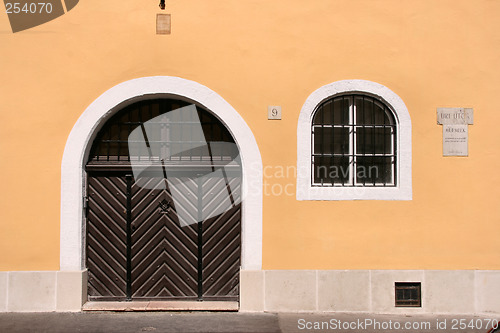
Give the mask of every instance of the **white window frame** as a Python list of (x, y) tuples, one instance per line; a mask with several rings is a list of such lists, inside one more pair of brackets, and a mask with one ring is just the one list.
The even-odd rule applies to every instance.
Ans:
[[(323, 86), (312, 93), (306, 100), (300, 112), (297, 130), (297, 187), (296, 196), (297, 200), (412, 200), (412, 160), (411, 119), (405, 104), (400, 97), (388, 88), (380, 84), (364, 80), (342, 80)], [(311, 159), (312, 153), (312, 138), (311, 131), (314, 112), (319, 105), (326, 100), (344, 94), (364, 94), (374, 96), (386, 104), (393, 112), (397, 124), (396, 137), (396, 187), (362, 186), (344, 187), (338, 186), (312, 186), (312, 163)]]

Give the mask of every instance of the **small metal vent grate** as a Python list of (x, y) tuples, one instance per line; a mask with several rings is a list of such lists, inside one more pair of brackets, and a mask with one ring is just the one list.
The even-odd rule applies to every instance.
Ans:
[(421, 282), (395, 282), (395, 307), (421, 307)]

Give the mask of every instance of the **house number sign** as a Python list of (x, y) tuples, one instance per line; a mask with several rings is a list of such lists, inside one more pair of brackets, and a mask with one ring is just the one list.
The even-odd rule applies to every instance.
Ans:
[(268, 106), (268, 119), (271, 120), (281, 120), (281, 106)]

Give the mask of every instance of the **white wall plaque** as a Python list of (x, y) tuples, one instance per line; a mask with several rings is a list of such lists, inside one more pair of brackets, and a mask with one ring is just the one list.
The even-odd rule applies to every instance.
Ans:
[(468, 156), (468, 125), (443, 125), (443, 156)]
[(442, 125), (463, 124), (473, 124), (473, 108), (437, 108), (437, 123)]
[(473, 123), (473, 108), (437, 108), (437, 123), (443, 126), (443, 156), (468, 156), (468, 125)]

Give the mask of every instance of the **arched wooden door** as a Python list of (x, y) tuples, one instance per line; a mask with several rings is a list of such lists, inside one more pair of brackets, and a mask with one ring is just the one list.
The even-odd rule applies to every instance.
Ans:
[(241, 165), (234, 139), (219, 119), (202, 107), (172, 99), (153, 99), (139, 102), (126, 107), (110, 119), (98, 133), (92, 147), (87, 165), (86, 228), (86, 263), (88, 271), (88, 296), (90, 300), (238, 300), (239, 290), (241, 216)]

